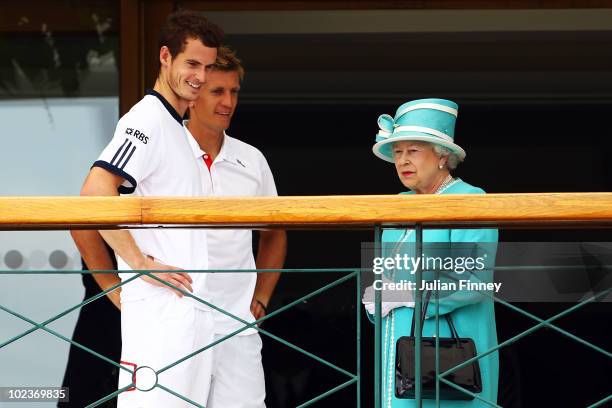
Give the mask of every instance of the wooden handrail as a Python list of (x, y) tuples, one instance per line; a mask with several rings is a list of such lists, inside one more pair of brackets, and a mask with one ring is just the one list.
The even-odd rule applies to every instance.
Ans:
[(552, 225), (570, 226), (577, 225), (612, 226), (612, 193), (539, 193), (533, 194), (441, 195), (318, 196), (252, 197), (167, 198), (137, 197), (0, 197), (0, 229), (55, 229), (152, 225), (163, 224), (189, 225), (276, 226), (344, 226), (351, 227), (360, 226), (409, 224), (417, 222), (432, 226), (445, 225), (547, 226)]

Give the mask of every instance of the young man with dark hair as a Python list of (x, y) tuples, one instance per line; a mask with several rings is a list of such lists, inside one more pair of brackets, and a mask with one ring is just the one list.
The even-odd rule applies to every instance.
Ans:
[[(161, 30), (159, 55), (160, 69), (154, 88), (124, 116), (119, 121), (113, 138), (90, 170), (80, 194), (86, 196), (112, 196), (129, 194), (139, 196), (200, 196), (204, 194), (200, 172), (193, 148), (185, 136), (182, 120), (190, 104), (197, 100), (207, 79), (208, 71), (213, 64), (223, 35), (220, 29), (196, 12), (180, 11), (169, 16)], [(186, 406), (186, 402), (159, 387), (144, 391), (152, 385), (158, 384), (201, 405), (207, 402), (210, 381), (211, 363), (210, 352), (203, 352), (161, 373), (156, 372), (212, 341), (213, 319), (209, 308), (148, 276), (143, 275), (122, 287), (121, 295), (122, 323), (122, 361), (138, 368), (133, 378), (126, 370), (121, 370), (119, 388), (127, 387), (135, 378), (136, 390), (122, 392), (118, 398), (118, 407), (172, 408)], [(99, 233), (116, 253), (119, 270), (164, 271), (153, 273), (157, 278), (200, 297), (204, 296), (206, 274), (189, 274), (180, 270), (200, 270), (208, 268), (206, 232), (198, 229), (140, 229), (136, 230), (104, 230)], [(93, 270), (111, 269), (96, 231), (73, 231), (72, 235), (88, 267)], [(108, 285), (99, 275), (97, 281), (103, 288)], [(121, 273), (123, 281), (131, 277), (133, 273)], [(148, 374), (151, 384), (142, 383)]]
[[(221, 46), (199, 98), (190, 109), (190, 120), (185, 122), (189, 139), (197, 149), (205, 196), (276, 196), (277, 192), (271, 170), (263, 154), (256, 148), (226, 134), (237, 105), (241, 81), (245, 73), (241, 62), (229, 48)], [(264, 408), (265, 388), (261, 354), (262, 343), (259, 334), (251, 327), (215, 345), (212, 349), (213, 364), (211, 392), (206, 408)], [(278, 269), (283, 267), (286, 251), (286, 235), (284, 230), (259, 230), (259, 242), (256, 262), (252, 250), (252, 230), (242, 230), (216, 229), (207, 231), (209, 264), (210, 270), (256, 269)], [(262, 272), (258, 273), (212, 273), (207, 279), (207, 295), (212, 303), (244, 321), (251, 322), (264, 316), (274, 289), (279, 278), (279, 273)], [(213, 311), (215, 326), (215, 341), (240, 329), (244, 324), (220, 312)]]

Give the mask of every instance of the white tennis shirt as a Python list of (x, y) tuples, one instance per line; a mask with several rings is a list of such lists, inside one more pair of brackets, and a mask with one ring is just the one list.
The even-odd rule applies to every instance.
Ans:
[[(209, 171), (203, 159), (205, 152), (201, 150), (186, 126), (185, 131), (188, 136), (196, 157), (203, 184), (203, 196), (276, 196), (277, 192), (272, 173), (264, 156), (257, 148), (225, 134), (223, 144)], [(206, 295), (213, 304), (248, 322), (255, 320), (250, 311), (250, 306), (256, 282), (256, 272), (249, 273), (211, 273), (207, 278), (207, 288)], [(207, 229), (209, 269), (214, 270), (241, 269), (256, 269), (252, 246), (252, 231), (248, 229), (231, 230), (227, 229)], [(216, 334), (228, 334), (245, 325), (219, 312), (213, 311)], [(239, 334), (244, 335), (255, 333), (255, 329), (248, 329)]]
[[(202, 196), (207, 194), (202, 185), (201, 169), (191, 143), (182, 126), (182, 119), (161, 94), (149, 90), (147, 95), (119, 120), (112, 140), (107, 146), (94, 164), (126, 179), (118, 191), (123, 195), (148, 196)], [(206, 231), (200, 229), (153, 228), (131, 229), (130, 231), (142, 253), (153, 257), (160, 262), (187, 270), (199, 270), (208, 269), (208, 261)], [(170, 289), (156, 286), (138, 278), (122, 287), (121, 302), (135, 301)], [(205, 283), (207, 274), (192, 274), (194, 295), (201, 297), (205, 296)], [(128, 265), (118, 256), (118, 270), (131, 270)], [(194, 305), (205, 310), (210, 308), (194, 301)], [(123, 281), (134, 274), (120, 273)]]

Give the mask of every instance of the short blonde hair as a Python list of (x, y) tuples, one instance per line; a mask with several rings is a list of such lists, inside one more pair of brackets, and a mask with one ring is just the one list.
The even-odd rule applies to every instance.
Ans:
[(223, 72), (238, 72), (239, 80), (242, 82), (245, 72), (240, 59), (236, 55), (235, 51), (224, 45), (218, 46), (217, 56), (216, 60), (211, 69)]

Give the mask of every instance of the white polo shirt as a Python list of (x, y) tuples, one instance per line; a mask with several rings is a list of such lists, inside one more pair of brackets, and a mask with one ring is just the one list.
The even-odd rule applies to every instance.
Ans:
[[(223, 144), (209, 171), (203, 159), (204, 153), (185, 125), (185, 130), (196, 154), (203, 183), (203, 195), (208, 196), (276, 196), (277, 192), (271, 170), (264, 156), (257, 148), (225, 134)], [(257, 274), (253, 273), (210, 273), (207, 279), (207, 296), (213, 304), (249, 322), (255, 321), (250, 311), (250, 306), (255, 287)], [(256, 269), (252, 248), (252, 231), (247, 229), (232, 230), (222, 229), (208, 229), (207, 233), (208, 245), (209, 269), (215, 270), (238, 269)], [(213, 311), (216, 334), (228, 334), (240, 328), (244, 325), (219, 312)], [(239, 334), (246, 335), (255, 333), (255, 329), (248, 329)]]
[[(119, 120), (114, 136), (93, 166), (101, 167), (126, 179), (118, 191), (121, 195), (152, 196), (201, 196), (205, 194), (203, 187), (199, 163), (194, 158), (195, 154), (182, 126), (182, 119), (165, 98), (155, 91), (148, 91), (147, 95)], [(130, 232), (142, 252), (153, 257), (160, 262), (188, 270), (200, 270), (208, 268), (206, 231), (196, 229), (155, 228), (131, 229)], [(155, 295), (170, 289), (156, 286), (141, 279), (136, 279), (122, 287), (121, 298), (123, 303)], [(206, 274), (202, 273), (192, 274), (194, 295), (204, 296)], [(118, 270), (131, 270), (128, 265), (118, 256)], [(120, 273), (123, 281), (134, 274)], [(209, 308), (194, 301), (195, 306), (205, 309)]]

